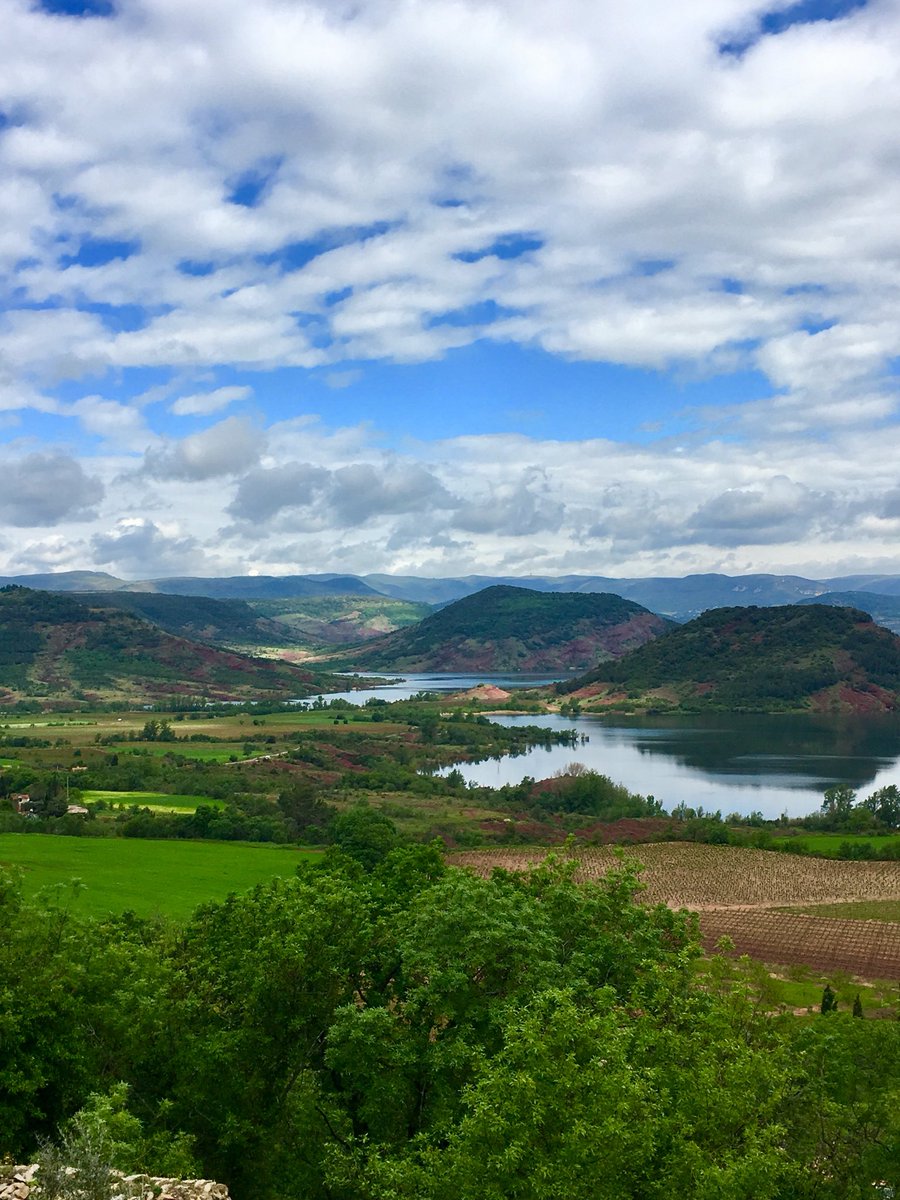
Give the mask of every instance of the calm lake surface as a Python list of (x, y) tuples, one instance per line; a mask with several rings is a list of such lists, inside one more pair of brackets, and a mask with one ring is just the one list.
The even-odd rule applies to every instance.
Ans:
[(641, 719), (543, 716), (537, 717), (497, 716), (500, 724), (535, 723), (555, 729), (574, 729), (586, 740), (572, 746), (535, 747), (520, 756), (459, 766), (467, 782), (498, 787), (526, 777), (545, 778), (575, 761), (600, 772), (636, 792), (654, 795), (668, 811), (680, 803), (722, 813), (759, 811), (768, 818), (805, 815), (820, 808), (824, 790), (837, 783), (848, 784), (865, 794), (889, 783), (900, 784), (900, 720), (861, 721), (819, 717), (746, 715)]
[[(519, 782), (523, 777), (544, 778), (576, 761), (605, 774), (635, 792), (654, 795), (668, 811), (680, 803), (722, 813), (759, 811), (768, 818), (805, 815), (820, 808), (824, 789), (838, 783), (850, 785), (864, 795), (891, 782), (900, 786), (900, 718), (860, 719), (797, 715), (721, 715), (654, 718), (595, 717), (565, 718), (550, 714), (494, 717), (501, 725), (536, 724), (553, 729), (574, 729), (582, 739), (577, 746), (535, 747), (523, 755), (459, 766), (467, 782), (495, 787)], [(403, 676), (402, 682), (384, 688), (341, 694), (356, 704), (376, 695), (387, 700), (406, 698), (421, 690), (454, 692), (488, 682), (507, 689), (550, 682), (550, 676), (474, 676), (436, 675)]]
[(394, 681), (375, 688), (325, 694), (323, 698), (327, 700), (343, 699), (360, 706), (371, 698), (380, 698), (390, 702), (410, 698), (421, 691), (452, 693), (469, 690), (481, 684), (491, 684), (508, 691), (516, 689), (541, 686), (556, 682), (563, 677), (559, 674), (537, 674), (515, 673), (485, 676), (478, 675), (437, 673), (423, 674), (408, 674), (392, 677)]

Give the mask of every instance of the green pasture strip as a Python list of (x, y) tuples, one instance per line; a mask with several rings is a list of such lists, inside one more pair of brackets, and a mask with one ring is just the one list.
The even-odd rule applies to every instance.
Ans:
[(178, 795), (166, 793), (137, 791), (121, 791), (90, 789), (85, 789), (81, 791), (81, 803), (94, 803), (101, 800), (111, 805), (115, 805), (147, 807), (155, 811), (172, 811), (180, 813), (193, 813), (199, 805), (205, 805), (211, 808), (220, 809), (224, 806), (221, 800), (199, 795)]
[(142, 839), (70, 837), (39, 834), (0, 834), (0, 866), (19, 868), (24, 872), (24, 889), (28, 897), (49, 886), (69, 884), (75, 878), (85, 886), (76, 892), (63, 891), (62, 902), (71, 905), (72, 911), (91, 918), (129, 910), (146, 917), (159, 915), (184, 920), (201, 902), (224, 899), (229, 893), (242, 893), (277, 876), (292, 877), (298, 865), (307, 864), (321, 857), (321, 851), (243, 843), (154, 841)]
[(791, 911), (817, 916), (865, 921), (900, 922), (900, 899), (895, 900), (869, 901), (854, 901), (808, 906), (800, 908), (792, 907)]
[[(125, 743), (118, 747), (111, 747), (121, 755), (133, 751), (157, 758), (172, 754), (202, 762), (228, 762), (233, 755), (241, 759), (248, 757), (255, 757), (259, 754), (270, 753), (272, 749), (261, 749), (249, 756), (244, 753), (244, 741), (231, 743), (149, 742)], [(280, 749), (287, 747), (276, 747)]]
[(812, 853), (836, 858), (841, 843), (856, 845), (869, 844), (877, 851), (883, 851), (890, 847), (896, 849), (900, 848), (900, 836), (869, 834), (854, 834), (829, 833), (804, 835), (788, 839), (778, 839), (778, 841), (789, 841), (791, 845), (802, 846)]

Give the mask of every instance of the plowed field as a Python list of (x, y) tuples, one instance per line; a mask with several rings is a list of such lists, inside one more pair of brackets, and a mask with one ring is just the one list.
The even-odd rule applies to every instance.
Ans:
[[(819, 970), (843, 969), (871, 978), (900, 978), (900, 923), (821, 917), (775, 910), (817, 904), (866, 900), (895, 900), (900, 898), (900, 862), (852, 862), (800, 857), (759, 850), (678, 843), (646, 844), (628, 850), (628, 857), (642, 862), (645, 901), (699, 910), (704, 943), (709, 950), (723, 933), (734, 940), (737, 951), (771, 963), (804, 963)], [(496, 867), (523, 870), (544, 858), (541, 851), (485, 850), (454, 855), (452, 861), (486, 874)], [(601, 847), (576, 852), (582, 879), (599, 879), (621, 861), (611, 848)]]

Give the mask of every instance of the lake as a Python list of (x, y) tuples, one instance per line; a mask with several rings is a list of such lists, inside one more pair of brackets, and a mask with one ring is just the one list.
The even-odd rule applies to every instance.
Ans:
[[(577, 761), (638, 792), (655, 796), (668, 811), (681, 803), (723, 813), (760, 811), (767, 818), (805, 815), (820, 808), (825, 788), (844, 783), (866, 794), (889, 783), (900, 785), (900, 718), (845, 718), (805, 715), (723, 715), (638, 718), (584, 716), (570, 719), (554, 715), (503, 715), (492, 718), (503, 724), (536, 724), (554, 729), (575, 729), (583, 739), (578, 746), (537, 746), (520, 756), (459, 765), (466, 782), (495, 787), (519, 782), (523, 777), (545, 778)], [(507, 689), (553, 682), (549, 676), (498, 675), (488, 676), (426, 674), (405, 677), (382, 688), (339, 694), (358, 705), (374, 695), (387, 700), (408, 698), (421, 690), (455, 692), (488, 682)]]
[(537, 724), (555, 729), (574, 729), (585, 739), (577, 746), (534, 747), (523, 755), (459, 766), (467, 782), (495, 787), (519, 782), (523, 777), (545, 778), (575, 761), (602, 773), (635, 792), (654, 795), (668, 811), (680, 804), (726, 814), (760, 812), (767, 818), (805, 815), (820, 808), (825, 789), (839, 782), (860, 790), (862, 796), (889, 783), (900, 785), (900, 722), (896, 719), (850, 719), (795, 715), (718, 715), (657, 718), (620, 718), (499, 715), (495, 719), (502, 724)]
[(559, 674), (538, 674), (516, 673), (489, 675), (452, 674), (446, 673), (425, 673), (392, 676), (383, 686), (322, 695), (324, 700), (342, 699), (356, 705), (361, 705), (371, 698), (378, 698), (393, 702), (408, 699), (423, 691), (450, 693), (467, 691), (481, 684), (489, 684), (508, 690), (542, 686), (557, 682), (563, 677)]

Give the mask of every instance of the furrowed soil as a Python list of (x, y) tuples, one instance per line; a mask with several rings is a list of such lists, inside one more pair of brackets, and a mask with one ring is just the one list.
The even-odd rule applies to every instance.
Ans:
[[(895, 901), (900, 897), (900, 862), (836, 861), (797, 857), (769, 851), (682, 843), (643, 844), (628, 851), (627, 858), (642, 863), (643, 900), (698, 911), (705, 949), (711, 950), (722, 935), (730, 937), (737, 952), (771, 963), (803, 964), (822, 970), (846, 970), (873, 979), (900, 976), (900, 922), (856, 920), (790, 911), (816, 905)], [(486, 875), (496, 867), (521, 871), (543, 860), (542, 850), (496, 850), (467, 851), (452, 855), (451, 861)], [(572, 852), (579, 864), (578, 878), (597, 880), (621, 864), (621, 856), (608, 846)]]

